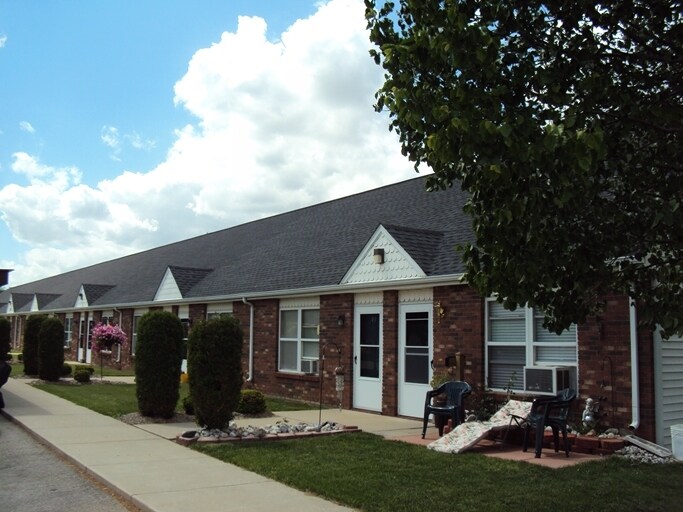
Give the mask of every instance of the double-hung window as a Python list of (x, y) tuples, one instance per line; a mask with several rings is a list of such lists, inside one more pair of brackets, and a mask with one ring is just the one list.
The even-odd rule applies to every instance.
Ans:
[(64, 348), (68, 348), (70, 347), (73, 330), (73, 316), (70, 314), (65, 317), (64, 326)]
[(319, 356), (319, 309), (292, 308), (294, 309), (281, 309), (280, 314), (279, 360), (279, 370), (287, 372), (318, 373), (317, 363)]
[(486, 338), (487, 378), (489, 387), (496, 390), (512, 389), (517, 390), (524, 390), (524, 366), (559, 366), (577, 368), (577, 330), (575, 324), (558, 336), (543, 327), (543, 311), (527, 307), (519, 307), (513, 311), (507, 310), (494, 299), (487, 299), (486, 304)]

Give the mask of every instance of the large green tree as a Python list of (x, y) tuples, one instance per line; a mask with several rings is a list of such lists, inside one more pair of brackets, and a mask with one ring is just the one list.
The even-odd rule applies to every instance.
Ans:
[(470, 196), (465, 209), (472, 219), (476, 242), (463, 248), (467, 280), (484, 295), (496, 294), (508, 309), (527, 303), (544, 309), (548, 328), (559, 331), (600, 311), (602, 298), (611, 293), (628, 294), (639, 302), (639, 318), (645, 326), (663, 325), (666, 335), (683, 332), (683, 154), (681, 140), (683, 128), (683, 4), (679, 1), (569, 1), (463, 0), (379, 2), (366, 0), (366, 16), (374, 49), (370, 53), (385, 70), (385, 82), (377, 94), (377, 109), (389, 111), (391, 128), (399, 134), (403, 153), (421, 169), (426, 166), (435, 171), (427, 183), (431, 190), (460, 185)]

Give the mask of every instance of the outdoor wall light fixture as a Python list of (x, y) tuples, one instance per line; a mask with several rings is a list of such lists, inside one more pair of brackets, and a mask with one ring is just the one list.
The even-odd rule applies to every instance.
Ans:
[(373, 259), (374, 263), (379, 264), (383, 264), (385, 261), (385, 256), (384, 249), (382, 248), (375, 248), (373, 252)]
[(345, 318), (344, 315), (339, 315), (337, 319), (337, 324), (339, 327), (343, 327), (345, 322)]
[(437, 323), (440, 323), (440, 321), (445, 315), (445, 309), (442, 305), (441, 302), (436, 302), (434, 306), (437, 318)]

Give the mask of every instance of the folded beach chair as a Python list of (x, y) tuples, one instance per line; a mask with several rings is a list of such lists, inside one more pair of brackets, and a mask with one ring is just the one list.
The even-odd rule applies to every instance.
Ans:
[(487, 437), (491, 432), (500, 431), (518, 426), (516, 422), (511, 421), (512, 416), (525, 418), (529, 413), (531, 409), (531, 402), (524, 402), (516, 400), (510, 400), (487, 421), (480, 422), (474, 421), (462, 423), (449, 433), (426, 446), (430, 449), (445, 453), (460, 453), (474, 446), (481, 440)]

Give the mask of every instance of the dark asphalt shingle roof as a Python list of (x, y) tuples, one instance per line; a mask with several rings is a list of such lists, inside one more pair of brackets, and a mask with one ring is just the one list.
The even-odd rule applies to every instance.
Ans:
[[(184, 298), (199, 298), (229, 295), (246, 295), (262, 292), (300, 289), (338, 284), (379, 225), (383, 225), (429, 276), (460, 274), (464, 270), (459, 256), (454, 249), (456, 244), (473, 240), (470, 220), (461, 210), (467, 196), (458, 187), (436, 192), (425, 192), (425, 177), (407, 181), (248, 223), (69, 272), (9, 289), (15, 295), (25, 293), (48, 293), (60, 296), (49, 304), (49, 309), (72, 308), (81, 285), (87, 283), (86, 294), (90, 305), (124, 304), (152, 301), (166, 271), (169, 266)], [(7, 300), (2, 292), (0, 302)]]

